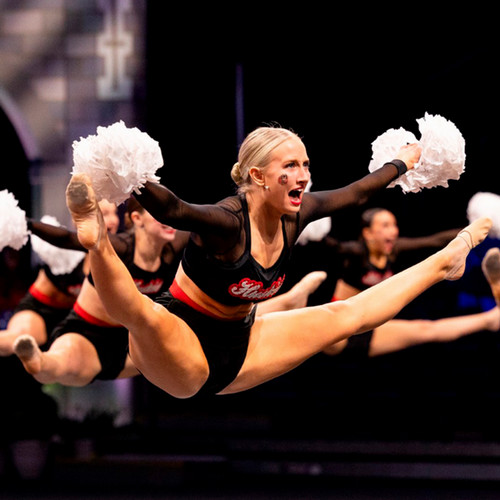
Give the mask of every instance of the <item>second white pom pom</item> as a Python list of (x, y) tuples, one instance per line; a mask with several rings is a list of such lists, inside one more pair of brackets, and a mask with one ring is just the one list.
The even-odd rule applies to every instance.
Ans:
[(8, 246), (16, 250), (20, 249), (26, 244), (29, 235), (27, 227), (26, 214), (18, 205), (18, 200), (7, 189), (0, 191), (0, 251)]
[(136, 128), (127, 128), (122, 120), (107, 127), (97, 127), (97, 135), (92, 135), (73, 142), (73, 157), (74, 165), (71, 174), (86, 173), (90, 177), (98, 201), (105, 199), (118, 205), (127, 199), (133, 192), (137, 192), (147, 181), (158, 183), (160, 178), (156, 175), (157, 170), (164, 164), (159, 144), (147, 134)]
[(418, 120), (421, 137), (418, 141), (413, 134), (402, 129), (395, 130), (391, 129), (380, 136), (372, 143), (372, 159), (369, 165), (369, 171), (372, 172), (381, 167), (386, 162), (394, 158), (400, 147), (408, 143), (418, 142), (422, 148), (422, 152), (420, 160), (415, 166), (404, 175), (392, 182), (388, 187), (400, 186), (404, 192), (418, 192), (424, 188), (430, 188), (438, 186), (448, 187), (448, 180), (458, 180), (465, 168), (465, 141), (457, 127), (451, 122), (438, 115), (431, 115), (426, 113), (424, 117)]

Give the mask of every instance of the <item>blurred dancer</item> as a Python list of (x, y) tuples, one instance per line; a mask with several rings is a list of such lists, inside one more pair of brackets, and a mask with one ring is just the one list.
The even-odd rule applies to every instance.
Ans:
[[(110, 380), (139, 374), (130, 361), (128, 354), (128, 330), (110, 317), (107, 313), (98, 295), (93, 283), (93, 276), (91, 272), (84, 281), (82, 288), (72, 309), (60, 324), (50, 333), (50, 347), (44, 352), (39, 349), (35, 338), (31, 335), (19, 336), (14, 346), (15, 353), (21, 360), (26, 370), (42, 383), (58, 382), (64, 385), (75, 386), (85, 386), (95, 379)], [(113, 247), (129, 271), (139, 292), (153, 298), (167, 289), (177, 268), (179, 251), (184, 247), (186, 235), (181, 233), (176, 238), (176, 231), (172, 228), (159, 223), (132, 198), (126, 207), (130, 230), (112, 237)]]
[[(24, 297), (17, 306), (5, 329), (0, 332), (0, 356), (7, 356), (13, 354), (13, 343), (20, 335), (29, 334), (39, 346), (44, 346), (48, 340), (48, 335), (55, 327), (70, 311), (81, 289), (83, 281), (89, 270), (88, 259), (86, 255), (72, 272), (64, 274), (54, 274), (48, 265), (43, 265), (40, 269), (35, 280)], [(75, 232), (59, 227), (28, 219), (28, 228), (34, 234), (45, 240), (51, 241), (54, 245), (65, 249), (86, 251), (79, 242)], [(103, 199), (99, 204), (106, 228), (111, 234), (115, 234), (119, 227), (119, 219), (117, 207)]]
[[(393, 268), (398, 256), (405, 252), (427, 248), (439, 248), (453, 239), (460, 232), (456, 229), (444, 231), (424, 237), (400, 237), (396, 219), (393, 213), (383, 208), (372, 208), (363, 212), (361, 236), (359, 241), (340, 242), (330, 239), (329, 245), (333, 245), (343, 259), (343, 265), (334, 295), (333, 300), (343, 300), (353, 296), (388, 278), (394, 274)], [(449, 342), (470, 334), (485, 330), (498, 331), (500, 327), (500, 309), (495, 307), (487, 311), (475, 314), (456, 316), (432, 320), (420, 319), (393, 319), (370, 331), (358, 336), (343, 340), (328, 347), (322, 351), (329, 355), (337, 355), (347, 350), (355, 349), (370, 357), (386, 354), (424, 343), (435, 342)]]
[(327, 244), (335, 249), (342, 260), (340, 273), (332, 300), (339, 300), (348, 298), (393, 275), (396, 261), (402, 253), (424, 249), (434, 249), (441, 248), (455, 238), (459, 231), (458, 229), (452, 229), (426, 236), (418, 237), (400, 237), (396, 216), (387, 209), (376, 207), (364, 211), (361, 216), (361, 233), (359, 241), (339, 242), (329, 237), (326, 238)]

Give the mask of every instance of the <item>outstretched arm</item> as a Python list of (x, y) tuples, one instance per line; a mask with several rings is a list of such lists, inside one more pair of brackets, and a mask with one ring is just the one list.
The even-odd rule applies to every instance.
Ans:
[(28, 230), (33, 234), (45, 241), (59, 248), (74, 250), (87, 251), (80, 243), (75, 231), (71, 231), (62, 226), (56, 226), (31, 219), (27, 219)]
[(420, 158), (421, 148), (418, 144), (411, 144), (401, 148), (396, 158), (375, 171), (352, 183), (339, 189), (309, 193), (304, 194), (303, 213), (302, 211), (303, 223), (306, 224), (316, 219), (330, 215), (337, 210), (351, 206), (360, 206), (364, 204), (376, 193), (387, 186), (400, 175), (413, 168)]
[(399, 237), (395, 244), (394, 250), (398, 252), (416, 250), (427, 248), (441, 248), (454, 239), (460, 231), (459, 229), (450, 229), (426, 236), (418, 237)]
[[(135, 196), (138, 202), (156, 219), (160, 222), (171, 226), (179, 230), (193, 232), (202, 235), (208, 235), (222, 237), (227, 237), (235, 234), (235, 230), (240, 230), (240, 220), (233, 212), (230, 198), (217, 204), (205, 204), (201, 205), (189, 203), (181, 199), (170, 190), (163, 185), (147, 182), (139, 194)], [(234, 212), (239, 208), (234, 205)]]
[[(56, 226), (38, 221), (28, 218), (27, 220), (28, 228), (32, 233), (47, 242), (56, 247), (71, 250), (77, 250), (87, 252), (87, 249), (82, 246), (78, 239), (76, 231), (70, 230), (63, 226)], [(120, 256), (122, 254), (126, 251), (126, 244), (123, 239), (116, 235), (109, 234), (109, 238), (112, 245)]]

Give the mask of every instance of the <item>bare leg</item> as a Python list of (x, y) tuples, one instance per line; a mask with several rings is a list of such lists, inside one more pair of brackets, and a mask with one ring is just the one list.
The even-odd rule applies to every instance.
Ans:
[(33, 377), (41, 383), (52, 383), (56, 382), (71, 386), (84, 386), (91, 382), (96, 375), (101, 371), (101, 366), (95, 347), (85, 338), (78, 334), (67, 333), (56, 339), (48, 351), (42, 352), (32, 336), (26, 335), (19, 337), (14, 344), (14, 352), (18, 356), (27, 372), (33, 375)]
[(497, 332), (500, 328), (500, 307), (495, 307), (488, 311), (475, 314), (452, 317), (433, 320), (391, 320), (374, 330), (369, 349), (369, 357), (377, 356), (397, 351), (417, 345), (430, 342), (449, 342), (470, 334), (486, 330)]
[(47, 336), (45, 322), (41, 316), (33, 311), (29, 310), (24, 310), (16, 313), (10, 319), (6, 330), (0, 331), (0, 356), (8, 356), (13, 354), (13, 345), (16, 339), (22, 335), (28, 334), (32, 335), (36, 342), (40, 345), (44, 344), (47, 340)]
[(464, 272), (466, 258), (471, 248), (484, 240), (491, 226), (491, 219), (483, 218), (473, 222), (443, 249), (419, 263), (348, 299), (313, 307), (284, 312), (271, 313), (258, 318), (252, 330), (247, 358), (236, 380), (221, 392), (228, 393), (243, 391), (271, 379), (292, 369), (306, 359), (334, 343), (359, 333), (373, 329), (393, 318), (401, 309), (431, 286), (443, 280), (455, 280), (460, 278)]
[(114, 250), (109, 241), (98, 205), (88, 176), (80, 174), (73, 176), (67, 190), (67, 204), (76, 227), (79, 239), (83, 246), (89, 250), (90, 264), (96, 288), (104, 306), (110, 316), (129, 330), (130, 355), (134, 365), (148, 380), (174, 396), (182, 398), (191, 396), (196, 393), (208, 378), (208, 365), (200, 344), (196, 336), (184, 322), (161, 306), (139, 292), (129, 272)]
[(490, 248), (486, 253), (483, 259), (482, 264), (482, 270), (491, 288), (494, 297), (496, 302), (500, 307), (500, 248)]

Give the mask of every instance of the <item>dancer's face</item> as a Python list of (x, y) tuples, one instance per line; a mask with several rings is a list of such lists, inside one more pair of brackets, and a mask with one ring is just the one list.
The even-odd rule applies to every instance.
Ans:
[(396, 218), (390, 211), (384, 210), (375, 214), (370, 227), (364, 229), (363, 236), (369, 245), (370, 249), (379, 253), (390, 255), (394, 247), (394, 245), (399, 234)]
[(269, 192), (272, 204), (282, 213), (296, 213), (300, 208), (302, 201), (302, 197), (306, 186), (310, 178), (309, 165), (309, 159), (304, 145), (300, 139), (296, 138), (292, 138), (287, 140), (274, 150), (271, 160), (264, 172), (265, 184), (269, 186)]
[(175, 229), (169, 226), (162, 224), (152, 217), (150, 213), (144, 210), (142, 213), (136, 212), (132, 212), (135, 216), (133, 220), (137, 227), (141, 227), (149, 237), (154, 238), (166, 243), (174, 240), (176, 231)]
[(119, 224), (120, 222), (116, 205), (105, 200), (102, 200), (98, 203), (101, 210), (106, 227), (109, 233), (116, 234), (119, 228)]

